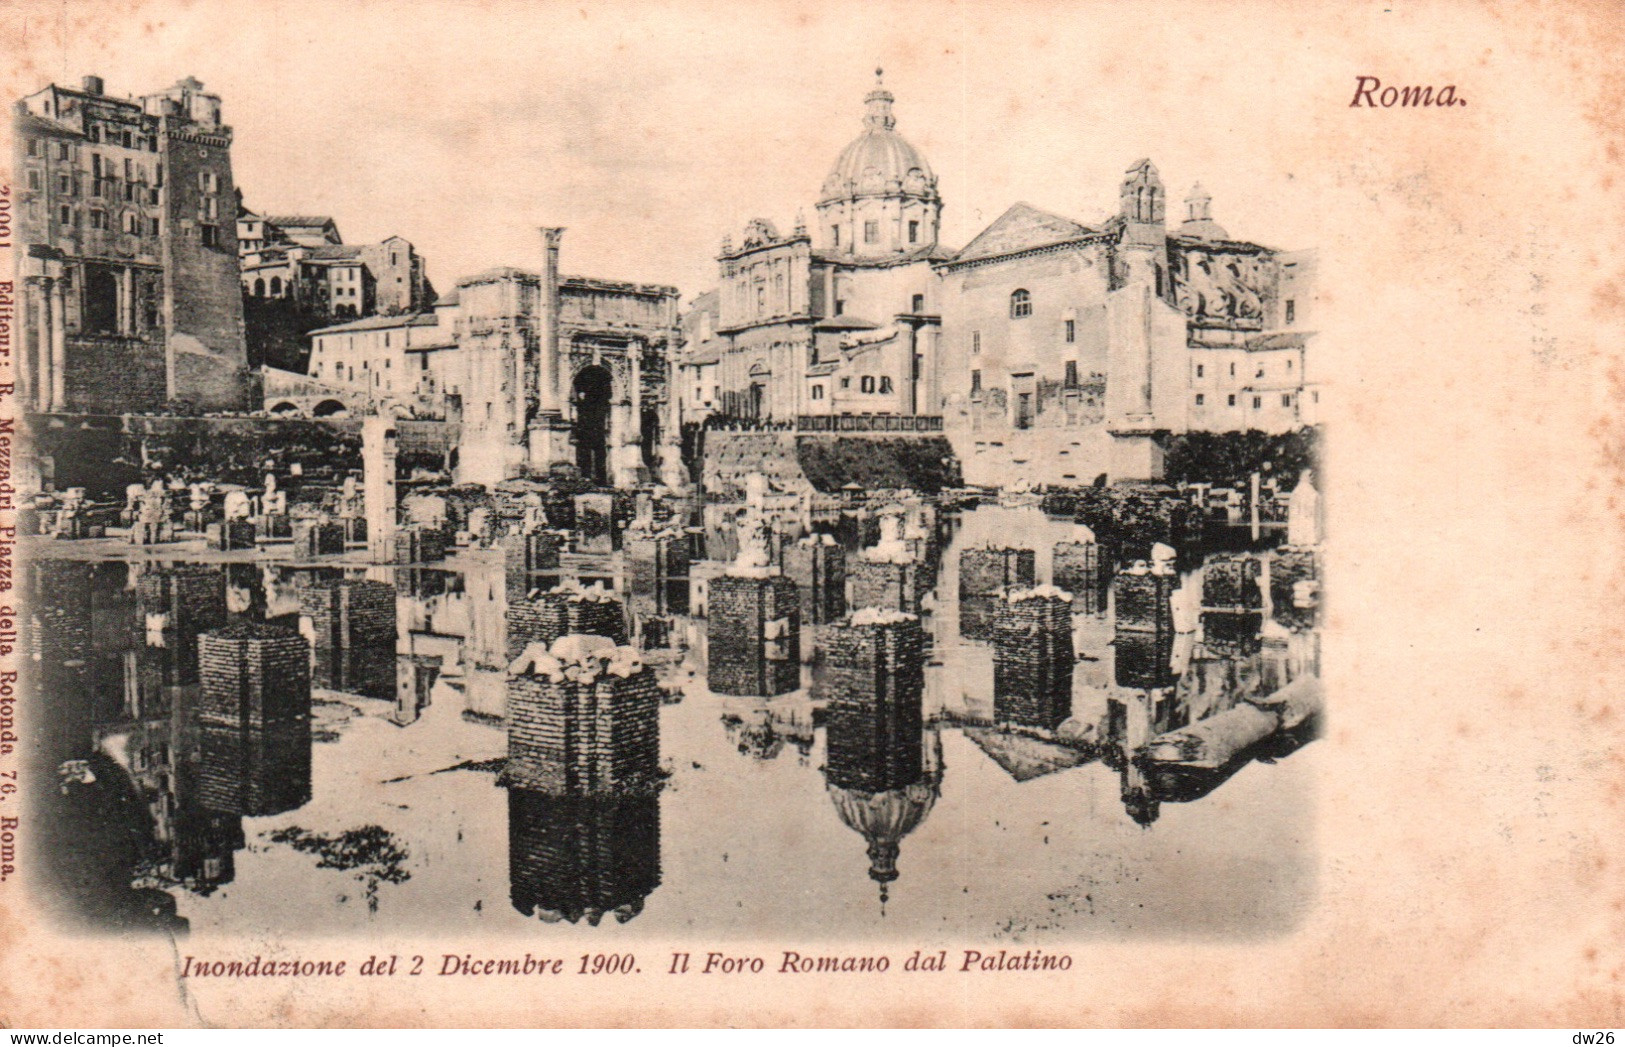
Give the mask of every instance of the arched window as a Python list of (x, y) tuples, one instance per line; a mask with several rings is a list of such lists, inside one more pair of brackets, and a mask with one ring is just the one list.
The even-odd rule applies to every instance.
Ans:
[(1010, 318), (1022, 318), (1030, 316), (1032, 311), (1031, 294), (1025, 289), (1017, 289), (1010, 295)]
[(270, 294), (274, 297), (280, 297), (282, 290), (282, 281), (280, 276), (273, 276), (270, 281)]
[(254, 289), (253, 293), (255, 297), (264, 297), (265, 293), (265, 282), (263, 278), (256, 278), (254, 285)]

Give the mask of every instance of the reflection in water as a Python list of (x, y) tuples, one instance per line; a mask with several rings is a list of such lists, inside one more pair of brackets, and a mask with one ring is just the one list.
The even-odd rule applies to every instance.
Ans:
[[(699, 925), (751, 936), (772, 919), (806, 934), (876, 934), (875, 887), (890, 925), (997, 934), (1131, 934), (1145, 928), (1253, 933), (1289, 928), (1309, 891), (1313, 864), (1303, 854), (1308, 803), (1302, 757), (1270, 766), (1312, 736), (1312, 719), (1225, 755), (1217, 766), (1167, 756), (1175, 740), (1244, 706), (1256, 711), (1287, 683), (1318, 673), (1317, 633), (1262, 606), (1228, 602), (1182, 624), (1162, 619), (1159, 595), (1096, 615), (1076, 600), (1069, 617), (1070, 673), (1054, 658), (1029, 665), (1044, 701), (1030, 720), (999, 709), (997, 599), (943, 603), (924, 619), (931, 642), (842, 655), (822, 630), (806, 686), (770, 700), (723, 699), (704, 690), (704, 622), (678, 620), (679, 631), (702, 641), (668, 676), (687, 682), (683, 702), (664, 706), (650, 668), (555, 688), (545, 665), (529, 697), (509, 674), (507, 610), (518, 580), (501, 563), (466, 554), (439, 568), (35, 562), (25, 640), (31, 684), (48, 696), (26, 721), (40, 782), (36, 823), (41, 871), (76, 917), (102, 927), (321, 932), (350, 919), (333, 867), (289, 862), (288, 848), (244, 845), (289, 835), (336, 842), (373, 828), (411, 855), (410, 877), (389, 880), (388, 912), (403, 922), (538, 934), (537, 918), (567, 927), (637, 919), (629, 930), (666, 936)], [(938, 592), (957, 591), (957, 548), (1020, 536), (1037, 546), (1036, 579), (1052, 578), (1052, 544), (1073, 537), (1071, 522), (989, 508), (953, 517)], [(309, 692), (283, 686), (298, 670), (252, 673), (246, 647), (226, 659), (213, 691), (202, 658), (206, 632), (283, 644), (298, 630), (317, 641), (303, 663), (319, 694), (313, 730)], [(509, 905), (489, 904), (490, 870), (506, 847)], [(1239, 852), (1248, 860), (1215, 896), (1205, 872)], [(609, 561), (566, 558), (565, 573), (606, 573)], [(373, 611), (347, 621), (354, 595), (373, 600)], [(508, 802), (495, 802), (490, 775), (501, 768)], [(947, 749), (960, 785), (943, 791)], [(1220, 787), (1236, 802), (1201, 802)]]
[(534, 915), (547, 922), (584, 920), (595, 927), (606, 913), (622, 924), (642, 912), (645, 900), (661, 883), (659, 793), (652, 789), (613, 790), (605, 792), (553, 793), (510, 785), (508, 798), (510, 891), (513, 908), (527, 916)]
[(826, 789), (842, 822), (866, 839), (870, 878), (880, 884), (880, 901), (887, 900), (887, 885), (898, 878), (897, 861), (901, 839), (916, 829), (931, 810), (940, 792), (942, 769), (940, 741), (935, 730), (930, 731), (930, 746), (922, 745), (923, 660), (924, 634), (917, 617), (894, 614), (873, 623), (832, 627), (828, 635), (826, 763)]
[(628, 647), (615, 647), (608, 638), (573, 636), (557, 641), (549, 655), (537, 644), (508, 669), (508, 759), (503, 778), (509, 789), (509, 861), (511, 902), (517, 911), (549, 921), (587, 922), (595, 926), (607, 912), (623, 923), (642, 911), (645, 898), (660, 884), (659, 761), (660, 693), (654, 672)]

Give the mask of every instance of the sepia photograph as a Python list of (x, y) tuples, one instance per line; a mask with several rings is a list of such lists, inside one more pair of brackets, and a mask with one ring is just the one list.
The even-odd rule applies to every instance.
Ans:
[[(5, 587), (0, 615), (5, 955), (43, 967), (39, 985), (0, 992), (9, 1028), (659, 1025), (1612, 1026), (1622, 1014), (1621, 731), (1610, 705), (1619, 667), (1618, 345), (1585, 352), (1594, 324), (1619, 324), (1620, 296), (1562, 282), (1575, 265), (1618, 272), (1618, 113), (1538, 79), (1562, 64), (1531, 5), (1219, 3), (554, 4), (152, 2), (0, 5), (11, 62), (3, 394)], [(1584, 41), (1565, 76), (1617, 59), (1625, 18), (1578, 3), (1548, 5)], [(1529, 153), (1566, 163), (1567, 198), (1538, 183)], [(1579, 221), (1575, 195), (1613, 205)], [(1509, 249), (1504, 271), (1456, 296)]]

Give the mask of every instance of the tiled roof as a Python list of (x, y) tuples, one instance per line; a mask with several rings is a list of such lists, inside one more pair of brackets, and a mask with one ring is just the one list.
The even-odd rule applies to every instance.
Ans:
[(846, 314), (824, 318), (814, 325), (814, 330), (830, 331), (853, 330), (871, 330), (880, 328), (882, 325), (869, 320), (851, 315)]
[(432, 314), (401, 314), (399, 315), (380, 315), (367, 317), (345, 323), (322, 328), (310, 332), (311, 335), (352, 332), (389, 328), (417, 326), (433, 326), (437, 322)]
[(265, 220), (270, 223), (282, 227), (320, 227), (335, 222), (331, 216), (315, 215), (266, 215)]

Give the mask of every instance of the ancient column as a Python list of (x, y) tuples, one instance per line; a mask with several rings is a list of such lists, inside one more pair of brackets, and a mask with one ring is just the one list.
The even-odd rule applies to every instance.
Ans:
[(49, 292), (51, 379), (48, 409), (54, 411), (65, 410), (65, 357), (66, 353), (65, 332), (64, 301), (61, 278), (49, 281)]

